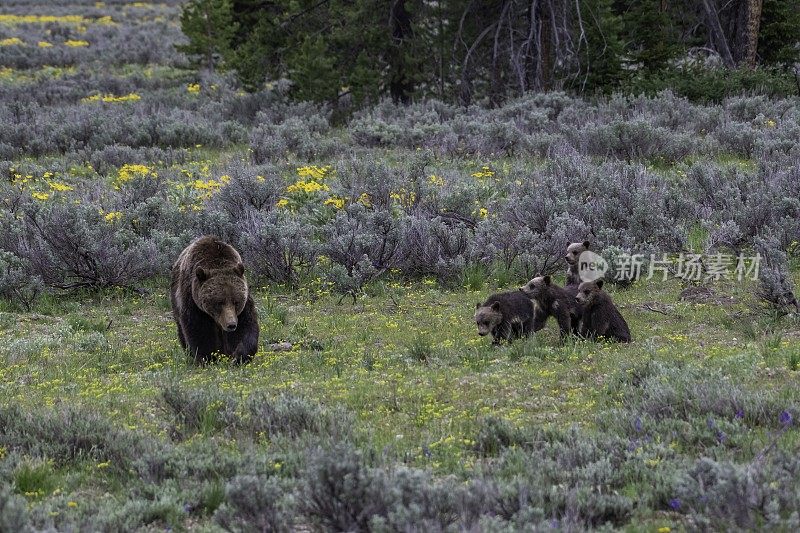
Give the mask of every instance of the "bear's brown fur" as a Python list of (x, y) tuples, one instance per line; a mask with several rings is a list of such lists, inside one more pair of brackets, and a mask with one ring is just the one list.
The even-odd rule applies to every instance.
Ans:
[(240, 255), (233, 247), (212, 236), (204, 236), (189, 244), (182, 252), (173, 266), (170, 292), (172, 308), (181, 345), (200, 364), (212, 361), (217, 353), (229, 356), (238, 363), (248, 362), (257, 351), (259, 332), (256, 309), (244, 276), (244, 266)]
[(576, 299), (582, 309), (582, 315), (580, 333), (583, 337), (594, 339), (600, 337), (621, 342), (631, 342), (631, 335), (627, 323), (607, 293), (602, 290), (603, 279), (592, 282), (584, 282), (580, 284)]
[(571, 332), (578, 334), (579, 319), (578, 306), (574, 297), (569, 294), (562, 288), (553, 283), (550, 276), (539, 276), (532, 279), (519, 289), (522, 294), (531, 299), (535, 306), (536, 320), (535, 332), (543, 328), (545, 322), (550, 316), (554, 316), (558, 322), (562, 339)]
[(498, 346), (503, 339), (510, 341), (523, 336), (528, 336), (534, 329), (534, 307), (532, 301), (518, 291), (513, 291), (490, 295), (484, 303), (478, 302), (476, 306), (475, 319), (479, 335), (484, 336), (491, 333), (493, 338), (493, 344)]
[(567, 246), (567, 252), (565, 256), (565, 260), (568, 265), (565, 288), (573, 286), (577, 287), (581, 282), (579, 275), (579, 259), (581, 254), (589, 249), (590, 241), (586, 240), (587, 241), (572, 243)]

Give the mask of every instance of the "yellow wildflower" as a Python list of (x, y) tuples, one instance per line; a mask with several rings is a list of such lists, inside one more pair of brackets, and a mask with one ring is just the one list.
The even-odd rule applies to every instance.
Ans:
[(395, 192), (394, 191), (390, 192), (390, 197), (394, 200), (399, 204), (406, 207), (412, 207), (416, 200), (416, 196), (415, 192), (408, 192), (405, 188), (401, 188), (399, 191)]
[(75, 508), (78, 506), (77, 502), (73, 501), (68, 501), (67, 504), (67, 506), (71, 508)]
[(112, 211), (114, 212), (109, 212), (105, 214), (104, 219), (109, 223), (113, 223), (121, 219), (122, 217), (122, 213), (118, 211)]
[(313, 166), (306, 166), (297, 168), (297, 173), (299, 177), (309, 177), (315, 180), (320, 181), (324, 179), (331, 169), (330, 165), (321, 167), (311, 165)]
[(319, 183), (318, 181), (310, 181), (298, 180), (293, 184), (288, 186), (286, 190), (288, 193), (302, 192), (310, 194), (320, 191), (328, 191), (329, 187), (323, 183)]
[(214, 191), (221, 188), (222, 184), (212, 179), (206, 181), (197, 179), (192, 182), (192, 185), (195, 189), (209, 191)]
[(193, 83), (187, 85), (187, 92), (194, 94), (199, 93), (201, 89), (201, 87), (199, 83)]
[(34, 199), (42, 201), (46, 200), (50, 197), (48, 193), (40, 192), (33, 192), (31, 195)]
[(282, 198), (276, 203), (276, 207), (280, 208), (284, 208), (288, 206), (290, 204), (289, 203), (288, 199), (284, 198)]
[(97, 18), (87, 18), (80, 15), (24, 15), (0, 14), (0, 24), (5, 25), (34, 24), (34, 23), (47, 24), (51, 23), (68, 24), (76, 24), (80, 25), (84, 24), (93, 23), (103, 25), (111, 25), (115, 24), (110, 16), (105, 16)]
[(99, 463), (95, 466), (99, 469), (104, 469), (109, 467), (110, 466), (110, 462), (108, 461), (100, 463)]
[(443, 186), (444, 184), (444, 180), (442, 177), (435, 175), (430, 175), (429, 178), (430, 183), (437, 186)]
[(84, 40), (73, 40), (71, 39), (64, 42), (64, 45), (75, 48), (78, 47), (87, 47), (89, 46), (89, 42)]
[(366, 207), (371, 207), (371, 203), (370, 198), (368, 193), (364, 192), (359, 196), (358, 201), (360, 203)]
[(339, 197), (333, 196), (324, 201), (324, 205), (330, 205), (337, 209), (342, 209), (345, 203), (345, 199)]
[(54, 45), (46, 41), (39, 41), (37, 45), (41, 48), (48, 48), (53, 46)]
[(135, 93), (131, 93), (126, 95), (116, 96), (112, 94), (101, 95), (99, 94), (86, 97), (81, 100), (84, 102), (90, 102), (101, 101), (105, 103), (116, 103), (133, 101), (137, 101), (141, 99), (141, 96)]
[(140, 177), (157, 177), (157, 173), (152, 168), (145, 165), (135, 164), (124, 164), (118, 171), (118, 175), (114, 183), (114, 187), (118, 189), (123, 184), (130, 181), (135, 178)]
[(490, 166), (483, 166), (480, 171), (471, 174), (471, 176), (480, 179), (491, 177), (495, 176), (495, 172), (491, 170)]
[(485, 207), (481, 207), (479, 210), (479, 214), (480, 218), (486, 218), (488, 215), (488, 209)]
[(70, 186), (62, 183), (52, 181), (48, 181), (48, 184), (52, 190), (59, 192), (63, 192), (72, 191), (73, 189), (74, 188)]
[(10, 37), (12, 38), (8, 38), (0, 40), (0, 46), (15, 46), (22, 45), (24, 44), (22, 40), (20, 38), (16, 37)]

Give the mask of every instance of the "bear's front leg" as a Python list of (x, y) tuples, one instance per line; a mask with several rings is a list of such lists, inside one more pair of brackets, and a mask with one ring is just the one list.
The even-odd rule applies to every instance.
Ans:
[(249, 362), (256, 353), (258, 349), (259, 329), (257, 318), (257, 313), (252, 299), (248, 298), (243, 311), (238, 317), (238, 325), (236, 330), (229, 334), (230, 345), (234, 347), (233, 353), (231, 355), (234, 361), (241, 364)]
[(202, 312), (199, 308), (192, 312), (188, 312), (182, 317), (181, 324), (186, 343), (186, 348), (190, 356), (194, 358), (195, 362), (199, 364), (204, 364), (212, 361), (216, 358), (215, 354), (220, 352), (222, 348), (219, 328), (211, 317)]

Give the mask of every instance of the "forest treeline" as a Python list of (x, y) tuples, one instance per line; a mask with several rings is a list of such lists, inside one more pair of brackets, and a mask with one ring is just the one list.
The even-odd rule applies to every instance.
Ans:
[(731, 94), (750, 91), (771, 94), (797, 94), (799, 86), (794, 69), (800, 55), (800, 0), (277, 0), (191, 0), (183, 7), (182, 28), (190, 41), (181, 48), (202, 67), (234, 70), (246, 88), (254, 89), (271, 80), (290, 79), (294, 99), (324, 102), (348, 101), (359, 107), (390, 95), (396, 103), (429, 97), (466, 105), (479, 102), (494, 105), (529, 91), (561, 89), (578, 94), (621, 92), (653, 93), (666, 88), (691, 99), (718, 100)]

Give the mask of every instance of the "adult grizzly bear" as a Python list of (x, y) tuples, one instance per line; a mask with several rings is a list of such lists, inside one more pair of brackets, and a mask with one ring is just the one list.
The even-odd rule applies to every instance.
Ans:
[(212, 361), (218, 353), (229, 356), (238, 363), (248, 362), (257, 351), (259, 332), (256, 310), (244, 276), (244, 267), (240, 254), (231, 246), (212, 236), (203, 236), (188, 245), (182, 252), (173, 266), (170, 292), (173, 314), (176, 321), (181, 345), (200, 364)]

